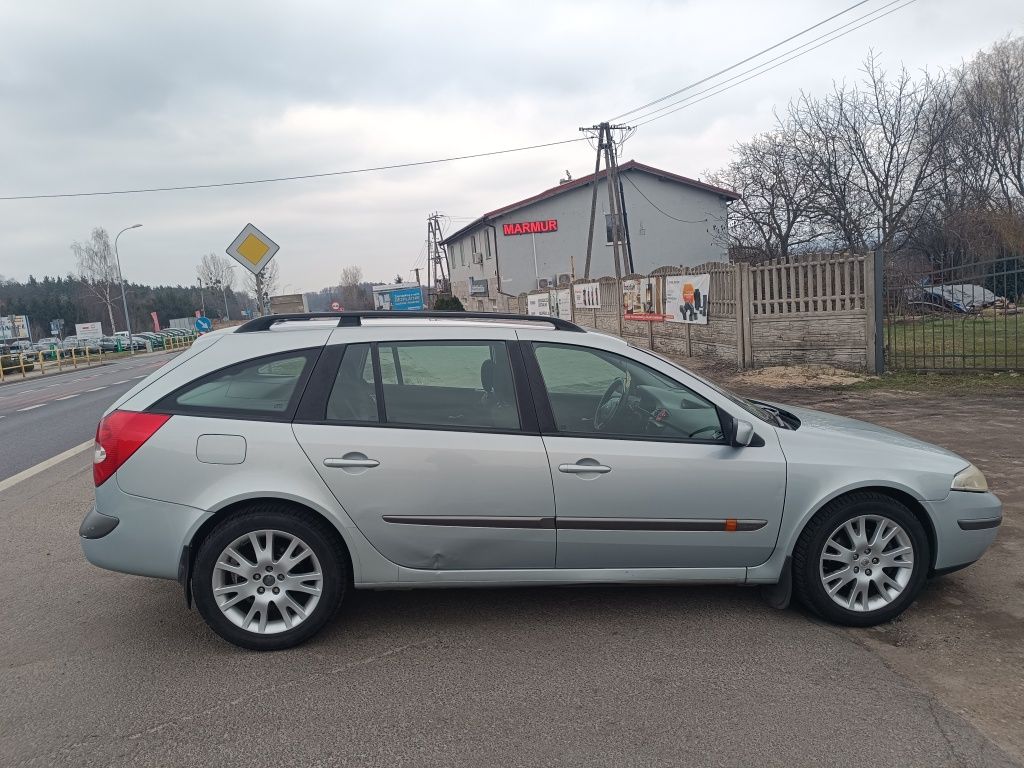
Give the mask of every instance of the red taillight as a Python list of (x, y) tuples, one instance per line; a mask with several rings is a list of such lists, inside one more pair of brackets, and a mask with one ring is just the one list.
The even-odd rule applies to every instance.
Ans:
[(104, 417), (98, 425), (95, 441), (93, 473), (95, 486), (100, 486), (129, 458), (171, 417), (167, 414), (143, 413), (117, 410)]

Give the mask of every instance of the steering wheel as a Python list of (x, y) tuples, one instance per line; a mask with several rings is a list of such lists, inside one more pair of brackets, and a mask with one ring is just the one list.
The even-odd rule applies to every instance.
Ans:
[(595, 431), (602, 431), (624, 413), (627, 405), (626, 383), (624, 377), (618, 377), (610, 383), (597, 406), (593, 420)]
[(721, 429), (720, 425), (710, 425), (708, 426), (702, 427), (689, 434), (688, 437), (692, 438), (704, 432), (712, 430), (716, 432), (720, 433)]

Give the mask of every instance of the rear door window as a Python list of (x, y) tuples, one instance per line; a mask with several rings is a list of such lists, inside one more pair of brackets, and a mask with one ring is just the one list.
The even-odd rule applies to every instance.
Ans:
[(386, 420), (389, 424), (434, 426), (440, 428), (468, 428), (506, 430), (519, 430), (520, 425), (508, 349), (505, 342), (471, 342), (439, 341), (380, 343), (378, 349)]
[(325, 417), (327, 421), (335, 422), (378, 423), (378, 406), (374, 380), (372, 360), (372, 349), (370, 344), (353, 344), (346, 347), (326, 404)]

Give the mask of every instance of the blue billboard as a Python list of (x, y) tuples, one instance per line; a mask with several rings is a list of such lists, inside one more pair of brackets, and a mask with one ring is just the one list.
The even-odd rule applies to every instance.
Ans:
[(415, 311), (424, 309), (423, 291), (421, 286), (415, 285), (407, 287), (405, 286), (383, 289), (376, 287), (374, 291), (375, 309), (399, 311)]

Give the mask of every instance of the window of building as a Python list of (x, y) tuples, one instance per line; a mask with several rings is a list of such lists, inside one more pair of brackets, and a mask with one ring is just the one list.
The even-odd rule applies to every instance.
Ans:
[(234, 365), (207, 375), (164, 398), (153, 407), (157, 411), (230, 418), (243, 418), (278, 415), (284, 418), (293, 411), (315, 354), (311, 351), (292, 352), (261, 358)]
[(382, 343), (378, 346), (387, 423), (430, 426), (441, 428), (472, 428), (518, 430), (520, 424), (507, 345), (503, 342), (441, 342), (422, 342)]
[(606, 234), (606, 244), (611, 245), (617, 242), (622, 244), (624, 231), (622, 226), (620, 217), (613, 214), (605, 214)]
[(474, 254), (478, 253), (476, 234), (473, 235), (471, 235), (471, 253)]
[(461, 266), (466, 266), (466, 259), (464, 246), (465, 244), (464, 240), (459, 240), (459, 246), (460, 258)]
[(485, 253), (485, 259), (491, 259), (492, 257), (490, 239), (486, 231), (483, 236)]

